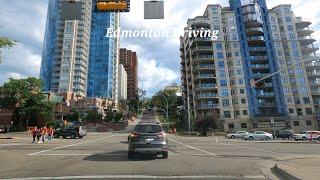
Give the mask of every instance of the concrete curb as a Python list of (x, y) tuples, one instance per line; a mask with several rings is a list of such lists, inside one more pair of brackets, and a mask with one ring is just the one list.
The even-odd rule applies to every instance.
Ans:
[(277, 162), (274, 167), (275, 172), (283, 178), (293, 180), (302, 180), (302, 179), (290, 173), (286, 170), (284, 169), (286, 168), (281, 167), (281, 164), (280, 166)]

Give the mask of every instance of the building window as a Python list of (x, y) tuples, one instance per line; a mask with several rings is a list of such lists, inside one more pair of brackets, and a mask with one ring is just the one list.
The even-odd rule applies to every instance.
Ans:
[(234, 129), (234, 124), (233, 123), (229, 123), (228, 125), (229, 129)]
[(305, 104), (309, 104), (310, 102), (310, 101), (309, 97), (303, 97), (303, 100)]
[(224, 111), (224, 118), (231, 118), (231, 114), (230, 111)]
[(295, 39), (296, 35), (295, 37), (295, 34), (291, 34), (289, 35), (290, 39)]
[(218, 50), (222, 50), (223, 48), (222, 47), (222, 43), (217, 43), (216, 46), (217, 51)]
[(238, 43), (233, 43), (233, 48), (237, 49), (238, 47)]
[(212, 18), (213, 22), (214, 23), (219, 23), (219, 17), (214, 17)]
[(239, 52), (234, 52), (234, 55), (237, 57), (239, 57), (240, 53), (239, 55)]
[(302, 110), (301, 108), (297, 108), (297, 114), (298, 116), (302, 116), (303, 115)]
[(294, 112), (294, 111), (291, 107), (289, 110), (290, 115), (291, 114), (295, 113)]
[(242, 70), (237, 70), (237, 75), (242, 75)]
[(225, 70), (220, 70), (219, 73), (220, 73), (220, 77), (225, 77), (226, 75), (225, 74)]
[(291, 22), (291, 16), (290, 18), (289, 16), (285, 18), (286, 20), (286, 22)]
[(216, 8), (212, 8), (212, 13), (214, 14), (218, 14), (218, 9)]
[(225, 87), (227, 86), (227, 80), (220, 80), (220, 86)]
[(248, 115), (248, 114), (247, 110), (243, 110), (243, 115)]
[(291, 97), (287, 97), (287, 102), (292, 102), (292, 98)]
[(218, 61), (218, 67), (221, 68), (225, 68), (225, 64), (224, 61)]
[(247, 123), (241, 123), (241, 128), (245, 128), (243, 129), (247, 128)]
[(221, 92), (221, 96), (225, 96), (224, 97), (228, 96), (228, 89), (222, 89)]
[(230, 104), (229, 103), (229, 99), (223, 99), (222, 102), (224, 107), (228, 107)]
[(311, 108), (307, 108), (305, 109), (306, 111), (307, 116), (308, 115), (312, 115), (312, 113), (313, 113)]
[(238, 84), (242, 85), (243, 83), (243, 79), (239, 79), (238, 82)]
[(240, 94), (244, 94), (245, 93), (244, 89), (240, 89)]
[(241, 103), (244, 104), (246, 104), (246, 99), (241, 99)]
[(224, 55), (223, 52), (218, 52), (217, 54), (217, 58), (220, 59), (224, 59)]
[(300, 57), (300, 53), (297, 51), (293, 51), (293, 56), (296, 57)]
[(299, 121), (294, 121), (293, 124), (294, 122), (294, 126), (299, 126)]
[(306, 123), (307, 126), (312, 126), (312, 121), (311, 120), (307, 120)]
[(240, 114), (239, 110), (236, 110), (234, 113), (235, 116), (239, 116)]
[(275, 17), (271, 17), (271, 22), (275, 23), (276, 22), (276, 18)]
[(238, 34), (232, 34), (232, 40), (237, 41), (238, 40), (237, 35)]

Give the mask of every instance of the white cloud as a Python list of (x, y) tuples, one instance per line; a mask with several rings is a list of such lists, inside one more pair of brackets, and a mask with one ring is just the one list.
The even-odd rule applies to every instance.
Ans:
[(6, 50), (8, 49), (2, 51), (4, 56), (3, 61), (0, 65), (0, 84), (2, 84), (7, 81), (9, 77), (18, 78), (22, 78), (30, 76), (38, 76), (39, 74), (41, 62), (41, 56), (38, 54), (32, 52), (28, 47), (21, 43), (11, 49)]
[(140, 58), (139, 63), (139, 84), (140, 88), (148, 90), (147, 93), (149, 95), (162, 88), (166, 85), (174, 81), (178, 78), (179, 75), (173, 71), (165, 67), (162, 67), (158, 65), (157, 61), (153, 59), (151, 60), (146, 60), (142, 58)]

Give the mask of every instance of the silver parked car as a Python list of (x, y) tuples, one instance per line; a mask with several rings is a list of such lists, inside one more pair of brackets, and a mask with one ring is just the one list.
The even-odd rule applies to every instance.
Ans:
[(245, 136), (244, 137), (245, 140), (268, 140), (266, 141), (271, 140), (273, 139), (273, 135), (269, 133), (262, 131), (255, 131), (255, 132)]
[(234, 139), (238, 138), (242, 139), (244, 136), (249, 135), (249, 132), (245, 131), (238, 131), (234, 133), (230, 133), (225, 136), (228, 138)]

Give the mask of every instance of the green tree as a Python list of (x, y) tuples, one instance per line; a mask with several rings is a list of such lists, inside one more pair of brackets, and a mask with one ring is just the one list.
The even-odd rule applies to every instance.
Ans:
[(78, 111), (78, 109), (74, 108), (72, 108), (71, 112), (73, 113), (67, 116), (67, 120), (71, 122), (78, 121), (79, 121), (80, 115)]
[(94, 110), (90, 110), (92, 111), (88, 111), (86, 117), (85, 116), (85, 121), (93, 123), (100, 123), (102, 120), (102, 115), (96, 111)]
[(123, 118), (123, 113), (115, 113), (114, 117), (114, 121), (115, 123), (119, 123)]
[(1, 51), (1, 49), (5, 48), (9, 48), (13, 47), (16, 43), (16, 42), (5, 37), (0, 37), (0, 64), (2, 60)]
[(42, 81), (34, 77), (30, 77), (26, 79), (14, 79), (10, 78), (9, 82), (5, 83), (2, 89), (2, 95), (0, 98), (0, 107), (5, 108), (12, 110), (13, 114), (14, 125), (17, 130), (24, 130), (27, 126), (34, 125), (39, 125), (40, 122), (42, 122), (41, 125), (46, 123), (47, 121), (51, 121), (54, 111), (54, 105), (52, 102), (48, 102), (45, 98), (41, 91), (42, 87)]

